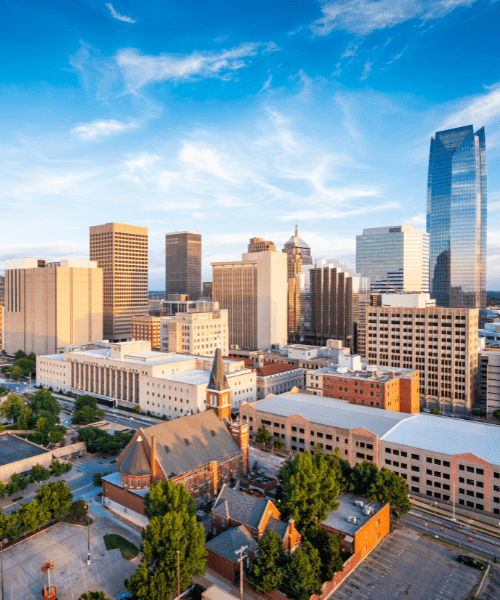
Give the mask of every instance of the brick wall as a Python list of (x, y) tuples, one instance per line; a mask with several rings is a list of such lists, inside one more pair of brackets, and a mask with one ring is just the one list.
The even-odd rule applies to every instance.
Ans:
[(400, 379), (400, 412), (411, 414), (415, 414), (420, 412), (419, 385), (419, 376), (417, 371), (417, 375), (412, 377), (405, 377)]
[(103, 497), (111, 500), (141, 515), (145, 516), (143, 497), (140, 496), (129, 491), (116, 486), (107, 481), (103, 480), (102, 483), (102, 489)]
[(207, 566), (214, 571), (226, 579), (234, 583), (235, 579), (235, 574), (238, 564), (216, 553), (209, 549), (207, 549)]

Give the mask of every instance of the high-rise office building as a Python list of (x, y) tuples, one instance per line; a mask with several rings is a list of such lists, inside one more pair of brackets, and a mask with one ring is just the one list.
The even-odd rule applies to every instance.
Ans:
[(427, 231), (430, 237), (430, 291), (438, 306), (447, 307), (484, 309), (486, 305), (486, 244), (487, 222), (487, 181), (484, 127), (474, 134), (473, 125), (438, 132), (431, 140), (428, 180), (427, 203)]
[(5, 281), (5, 277), (0, 275), (0, 306), (3, 306), (4, 304), (4, 299)]
[(248, 253), (266, 251), (276, 251), (276, 248), (274, 242), (270, 241), (263, 240), (263, 238), (251, 238), (248, 247)]
[(168, 294), (188, 294), (189, 300), (196, 301), (202, 297), (201, 283), (202, 236), (198, 233), (185, 231), (187, 232), (179, 232), (169, 233), (165, 235), (166, 249), (166, 293), (168, 299)]
[(285, 244), (282, 252), (284, 252), (287, 256), (287, 268), (288, 278), (292, 278), (296, 275), (301, 274), (303, 265), (312, 265), (313, 261), (311, 255), (311, 251), (309, 246), (298, 234), (298, 225), (295, 228), (295, 235), (290, 238)]
[(429, 292), (429, 237), (427, 233), (421, 232), (411, 225), (372, 228), (363, 230), (363, 234), (356, 237), (356, 271), (366, 277), (370, 277), (371, 291), (384, 293), (401, 291), (410, 292)]
[(130, 340), (132, 335), (132, 317), (148, 315), (148, 228), (116, 223), (108, 223), (103, 225), (90, 227), (90, 259), (96, 261), (99, 267), (103, 269), (104, 281), (103, 316), (104, 338), (113, 341), (123, 341)]
[(366, 360), (368, 364), (416, 369), (420, 370), (420, 402), (427, 408), (439, 408), (442, 412), (461, 414), (468, 412), (477, 399), (478, 379), (478, 310), (438, 308), (415, 308), (406, 307), (369, 307), (367, 311), (366, 346)]
[(287, 260), (283, 253), (271, 251), (243, 254), (241, 261), (220, 262), (212, 263), (213, 271), (213, 300), (219, 303), (220, 309), (227, 309), (229, 321), (229, 344), (238, 346), (245, 349), (260, 350), (270, 348), (273, 344), (285, 345), (287, 340)]
[(4, 332), (4, 348), (8, 354), (14, 354), (19, 350), (29, 353), (42, 354), (54, 354), (60, 349), (71, 346), (88, 344), (103, 338), (103, 272), (94, 261), (67, 260), (51, 263), (35, 258), (8, 260), (5, 274), (6, 280)]

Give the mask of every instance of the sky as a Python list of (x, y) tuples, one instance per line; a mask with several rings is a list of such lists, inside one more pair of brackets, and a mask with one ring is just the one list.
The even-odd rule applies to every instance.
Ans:
[(486, 129), (488, 176), (488, 290), (500, 290), (500, 43), (500, 1), (474, 0), (116, 0), (109, 3), (93, 0), (2, 0), (0, 148), (0, 271), (7, 259), (33, 255), (52, 261), (64, 258), (88, 259), (88, 227), (113, 221), (149, 227), (150, 290), (164, 290), (164, 234), (173, 231), (199, 231), (203, 237), (203, 280), (211, 280), (211, 261), (240, 259), (252, 236), (273, 240), (280, 251), (298, 224), (300, 236), (311, 246), (313, 258), (335, 258), (355, 267), (355, 238), (364, 228), (406, 224), (425, 230), (426, 190), (430, 138), (438, 130), (472, 124)]

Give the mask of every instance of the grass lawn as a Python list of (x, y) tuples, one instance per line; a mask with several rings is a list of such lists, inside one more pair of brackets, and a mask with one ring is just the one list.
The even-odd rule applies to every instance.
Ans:
[(104, 536), (104, 540), (107, 551), (108, 550), (120, 549), (123, 559), (131, 560), (137, 556), (140, 550), (132, 543), (121, 536), (117, 534), (109, 534)]

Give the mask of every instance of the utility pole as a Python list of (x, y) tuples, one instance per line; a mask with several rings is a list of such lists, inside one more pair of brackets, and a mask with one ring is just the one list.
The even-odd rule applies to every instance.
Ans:
[(239, 555), (239, 557), (238, 561), (240, 564), (240, 600), (243, 600), (243, 561), (244, 557), (243, 554), (246, 549), (248, 549), (248, 546), (242, 546), (239, 550), (235, 551), (235, 554)]
[(7, 538), (0, 540), (0, 551), (1, 571), (1, 591), (2, 593), (1, 600), (4, 600), (4, 585), (3, 564), (3, 546), (8, 540)]
[(452, 497), (453, 511), (453, 515), (452, 520), (455, 521), (456, 521), (455, 514), (455, 483), (453, 483), (452, 486)]
[(177, 600), (179, 600), (180, 596), (180, 552), (181, 551), (177, 550), (177, 589), (178, 593)]

